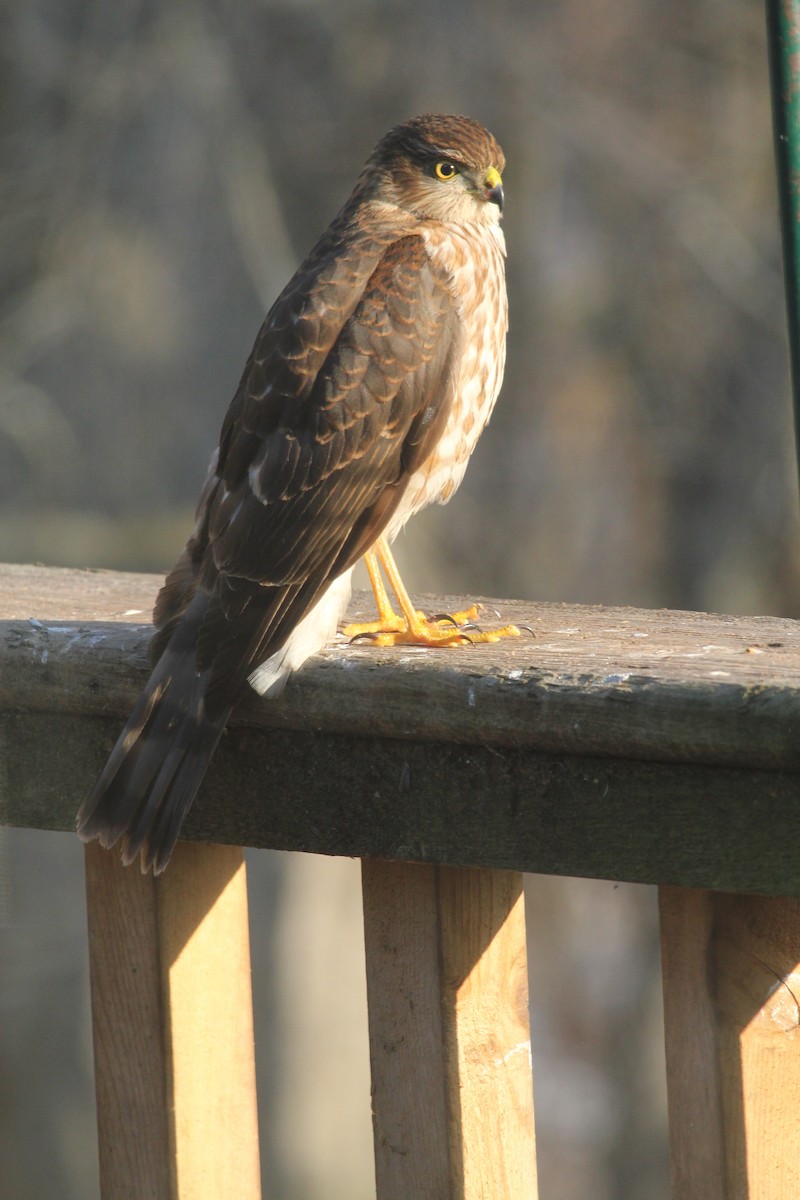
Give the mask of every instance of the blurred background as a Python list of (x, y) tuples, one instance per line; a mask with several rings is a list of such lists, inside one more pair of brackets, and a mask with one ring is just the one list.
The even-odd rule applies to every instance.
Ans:
[[(165, 571), (181, 548), (220, 423), (265, 310), (346, 196), (372, 145), (391, 124), (422, 111), (464, 112), (484, 122), (505, 146), (511, 323), (506, 381), (496, 412), (453, 504), (417, 517), (397, 548), (412, 590), (797, 616), (800, 593), (800, 536), (788, 383), (763, 8), (751, 0), (509, 0), (495, 5), (424, 0), (237, 0), (7, 0), (0, 24), (0, 560)], [(537, 1126), (542, 1200), (666, 1200), (668, 1191), (656, 899), (650, 888), (532, 877), (528, 892)], [(275, 1200), (360, 1200), (373, 1194), (358, 864), (260, 852), (249, 858), (265, 1194)], [(0, 1028), (0, 1197), (89, 1200), (98, 1195), (81, 853), (74, 837), (9, 831), (3, 839)]]

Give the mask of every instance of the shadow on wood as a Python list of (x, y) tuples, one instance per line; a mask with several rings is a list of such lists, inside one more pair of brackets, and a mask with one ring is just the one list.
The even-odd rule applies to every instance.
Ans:
[(800, 1192), (800, 922), (800, 900), (662, 887), (660, 891), (670, 1133), (674, 1200), (793, 1200)]
[(167, 872), (156, 878), (122, 866), (117, 853), (92, 843), (85, 848), (101, 1186), (102, 1194), (121, 1200), (201, 1200), (210, 1195), (235, 1195), (238, 1200), (258, 1200), (260, 1187), (245, 868), (240, 848), (179, 843)]
[(521, 876), (514, 872), (426, 866), (365, 860), (362, 867), (377, 1191), (379, 1200), (475, 1200), (488, 1195), (514, 1200), (535, 1200), (536, 1178), (524, 910)]
[[(502, 602), (503, 617), (535, 630), (535, 638), (428, 653), (339, 643), (305, 664), (279, 700), (252, 703), (235, 714), (186, 823), (187, 839), (364, 857), (433, 862), (790, 895), (798, 892), (800, 749), (800, 624), (791, 620)], [(160, 581), (154, 577), (9, 565), (0, 570), (0, 739), (6, 739), (0, 779), (0, 821), (30, 827), (74, 829), (74, 812), (102, 766), (147, 676), (148, 615)], [(459, 606), (457, 597), (429, 597), (422, 606), (433, 612)], [(365, 598), (355, 594), (349, 616), (358, 619)]]
[[(484, 1194), (531, 1200), (536, 1191), (519, 869), (756, 894), (749, 898), (662, 886), (665, 1006), (676, 1200), (794, 1200), (800, 1192), (798, 1009), (792, 977), (800, 960), (800, 901), (772, 898), (800, 894), (797, 847), (800, 840), (800, 623), (784, 620), (503, 602), (503, 616), (535, 631), (535, 640), (420, 654), (340, 644), (313, 658), (278, 700), (239, 712), (220, 746), (185, 830), (187, 838), (380, 859), (363, 864), (379, 1200), (475, 1200)], [(239, 851), (217, 846), (183, 847), (162, 881), (144, 880), (95, 847), (87, 849), (98, 1070), (103, 1077), (103, 1171), (150, 1171), (121, 1196), (175, 1197), (174, 1157), (185, 1197), (220, 1193), (203, 1175), (210, 1146), (227, 1190), (245, 1200), (258, 1194), (244, 883)], [(128, 576), (11, 566), (0, 577), (0, 730), (7, 752), (0, 763), (0, 821), (45, 829), (74, 828), (74, 812), (105, 758), (146, 674), (146, 614), (158, 581)], [(125, 1086), (119, 1056), (130, 1042), (140, 1059)], [(137, 1113), (129, 1147), (120, 1144), (130, 1112)], [(201, 993), (208, 1020), (192, 1012)], [(447, 612), (448, 597), (424, 605)], [(215, 949), (201, 952), (207, 930)], [(495, 1172), (484, 1188), (479, 1171)]]

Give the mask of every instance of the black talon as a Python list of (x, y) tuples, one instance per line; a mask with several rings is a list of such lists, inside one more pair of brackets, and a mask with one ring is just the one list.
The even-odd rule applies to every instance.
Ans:
[(441, 623), (442, 622), (447, 622), (451, 624), (456, 628), (460, 628), (452, 614), (443, 613), (432, 616), (430, 619), (431, 622)]
[(348, 642), (348, 645), (352, 645), (360, 639), (377, 640), (381, 633), (397, 633), (402, 632), (399, 630), (387, 630), (383, 631), (363, 631), (351, 637)]

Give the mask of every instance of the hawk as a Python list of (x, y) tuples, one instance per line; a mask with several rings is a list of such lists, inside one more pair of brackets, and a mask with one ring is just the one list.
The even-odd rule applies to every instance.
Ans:
[[(153, 672), (78, 819), (78, 835), (110, 847), (120, 840), (125, 864), (140, 854), (142, 870), (163, 871), (232, 709), (249, 685), (265, 697), (278, 694), (290, 673), (334, 636), (349, 595), (352, 568), (364, 556), (378, 604), (379, 622), (345, 632), (366, 633), (377, 641), (450, 645), (465, 638), (450, 619), (426, 619), (413, 608), (388, 547), (409, 517), (433, 501), (446, 502), (461, 482), (469, 457), (494, 407), (504, 369), (507, 314), (502, 227), (504, 152), (486, 128), (463, 116), (423, 115), (394, 127), (373, 149), (349, 199), (274, 303), (256, 339), (224, 423), (197, 508), (195, 528), (154, 604)], [(403, 612), (396, 617), (381, 579), (381, 566)], [(469, 640), (490, 640), (519, 632), (510, 626)]]

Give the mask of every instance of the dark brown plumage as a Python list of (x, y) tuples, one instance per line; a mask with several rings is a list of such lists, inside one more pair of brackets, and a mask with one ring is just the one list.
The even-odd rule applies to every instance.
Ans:
[[(198, 507), (195, 531), (158, 597), (154, 614), (153, 673), (91, 794), (79, 813), (78, 833), (111, 846), (121, 837), (125, 862), (140, 854), (143, 868), (163, 869), (228, 717), (250, 680), (264, 695), (279, 692), (289, 672), (325, 642), (347, 596), (341, 581), (384, 532), (391, 537), (414, 510), (455, 490), (477, 436), (491, 411), (502, 374), (505, 311), (499, 207), (502, 151), (482, 127), (463, 117), (424, 116), (392, 129), (375, 148), (349, 200), (273, 305), (259, 333), (226, 417)], [(486, 273), (486, 296), (472, 297), (478, 268)], [(442, 161), (453, 164), (457, 179), (435, 174)], [(453, 460), (452, 470), (436, 456), (443, 445)], [(460, 405), (471, 412), (467, 431)]]

